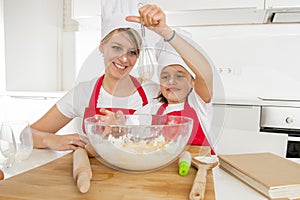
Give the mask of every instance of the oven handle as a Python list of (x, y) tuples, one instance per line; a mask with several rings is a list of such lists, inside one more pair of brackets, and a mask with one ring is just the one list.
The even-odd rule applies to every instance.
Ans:
[(260, 132), (278, 133), (283, 134), (288, 134), (288, 136), (297, 137), (299, 137), (300, 139), (300, 129), (294, 129), (282, 128), (266, 127), (260, 127)]

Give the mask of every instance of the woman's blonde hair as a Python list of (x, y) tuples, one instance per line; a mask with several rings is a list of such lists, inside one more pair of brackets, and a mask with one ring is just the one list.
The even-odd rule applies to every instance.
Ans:
[(108, 34), (102, 39), (102, 42), (106, 43), (110, 39), (113, 34), (118, 33), (122, 33), (122, 32), (126, 33), (129, 37), (130, 40), (136, 51), (138, 57), (140, 54), (140, 52), (142, 41), (140, 34), (134, 29), (132, 28), (119, 28), (112, 31)]

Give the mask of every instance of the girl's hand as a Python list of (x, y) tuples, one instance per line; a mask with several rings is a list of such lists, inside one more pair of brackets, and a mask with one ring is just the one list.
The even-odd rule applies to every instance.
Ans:
[(154, 5), (147, 4), (139, 9), (140, 16), (128, 16), (127, 15), (126, 20), (132, 22), (140, 23), (149, 29), (155, 32), (160, 35), (166, 39), (170, 36), (172, 35), (172, 31), (170, 27), (166, 24), (166, 16), (164, 12), (158, 6)]

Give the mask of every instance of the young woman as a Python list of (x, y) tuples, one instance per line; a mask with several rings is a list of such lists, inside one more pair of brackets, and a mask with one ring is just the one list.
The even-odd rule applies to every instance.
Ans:
[(159, 89), (156, 84), (147, 83), (143, 84), (135, 78), (129, 75), (137, 60), (140, 52), (141, 39), (136, 29), (140, 27), (137, 23), (127, 22), (124, 18), (131, 13), (126, 11), (136, 10), (137, 11), (139, 0), (126, 1), (129, 5), (119, 5), (119, 0), (102, 0), (102, 5), (105, 11), (101, 12), (105, 15), (102, 25), (102, 38), (99, 49), (103, 56), (105, 68), (105, 73), (100, 78), (86, 82), (80, 83), (63, 97), (40, 119), (31, 125), (33, 134), (34, 148), (48, 148), (56, 150), (74, 150), (80, 147), (84, 148), (86, 143), (85, 139), (76, 133), (64, 135), (56, 135), (55, 133), (71, 121), (75, 117), (85, 118), (97, 114), (101, 114), (99, 108), (105, 108), (114, 111), (114, 109), (122, 110), (125, 113), (131, 114), (137, 109), (151, 101)]

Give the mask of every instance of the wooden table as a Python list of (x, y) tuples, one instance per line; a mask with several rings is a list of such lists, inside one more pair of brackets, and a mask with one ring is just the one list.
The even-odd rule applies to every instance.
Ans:
[[(0, 199), (28, 199), (32, 200), (37, 199), (86, 199), (91, 200), (95, 199), (108, 200), (119, 200), (164, 199), (181, 200), (188, 199), (190, 191), (196, 172), (194, 167), (191, 168), (188, 175), (184, 177), (179, 176), (177, 162), (173, 163), (167, 167), (157, 171), (146, 173), (127, 173), (114, 170), (102, 165), (99, 161), (94, 158), (89, 159), (92, 167), (93, 175), (90, 189), (87, 193), (83, 194), (78, 191), (72, 176), (73, 161), (71, 153), (62, 157), (47, 164), (5, 180), (0, 181)], [(211, 200), (215, 199), (213, 179), (211, 170), (208, 173), (206, 190), (205, 195), (205, 200)], [(198, 147), (190, 147), (189, 151), (195, 156), (201, 154), (202, 149)]]

